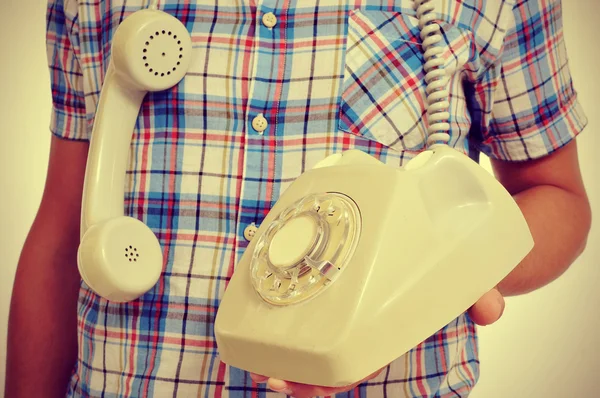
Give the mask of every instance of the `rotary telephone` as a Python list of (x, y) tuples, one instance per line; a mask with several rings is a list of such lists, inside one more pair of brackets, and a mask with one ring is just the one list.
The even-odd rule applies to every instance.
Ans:
[[(219, 307), (214, 327), (220, 359), (228, 365), (280, 379), (322, 386), (341, 386), (351, 384), (392, 362), (456, 318), (509, 274), (533, 247), (533, 239), (521, 211), (505, 188), (476, 162), (446, 145), (449, 139), (447, 78), (435, 43), (442, 40), (430, 0), (415, 0), (425, 55), (429, 122), (427, 148), (402, 167), (391, 167), (355, 149), (329, 156), (291, 183), (261, 224), (237, 266)], [(83, 279), (96, 294), (115, 302), (133, 301), (153, 287), (162, 273), (162, 249), (154, 233), (139, 220), (124, 215), (124, 178), (129, 146), (140, 105), (147, 92), (169, 89), (181, 81), (188, 69), (192, 42), (183, 23), (156, 8), (155, 1), (149, 8), (135, 12), (121, 23), (114, 35), (111, 59), (101, 92), (91, 139), (84, 186), (78, 267)]]

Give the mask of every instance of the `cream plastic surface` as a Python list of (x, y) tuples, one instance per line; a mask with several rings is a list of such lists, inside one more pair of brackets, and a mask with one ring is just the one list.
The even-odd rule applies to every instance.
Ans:
[(159, 10), (145, 9), (131, 14), (118, 26), (113, 38), (111, 59), (106, 72), (91, 135), (82, 202), (81, 239), (78, 255), (78, 265), (81, 276), (88, 286), (98, 294), (110, 300), (121, 302), (134, 300), (154, 286), (161, 274), (163, 262), (161, 247), (154, 233), (139, 220), (124, 216), (124, 197), (125, 177), (131, 141), (141, 104), (147, 92), (165, 90), (177, 84), (185, 76), (191, 57), (191, 39), (184, 25), (172, 16)]
[[(219, 308), (214, 326), (221, 361), (235, 367), (280, 379), (325, 386), (341, 386), (356, 382), (398, 358), (460, 315), (512, 271), (534, 246), (525, 218), (511, 196), (493, 176), (465, 155), (445, 145), (425, 152), (401, 168), (385, 165), (365, 154), (354, 150), (328, 158), (298, 178), (283, 194), (259, 228), (237, 266)], [(313, 203), (318, 196), (346, 199), (348, 220), (354, 216), (354, 230), (346, 234), (345, 248), (355, 241), (356, 245), (347, 251), (351, 255), (332, 264), (338, 272), (327, 274), (319, 265), (319, 258), (309, 258), (307, 247), (315, 233), (314, 225), (304, 220), (291, 227), (293, 235), (282, 228), (296, 217), (307, 217), (306, 208), (318, 214), (322, 207), (306, 205), (306, 197)], [(293, 296), (284, 293), (303, 284), (295, 271), (283, 268), (297, 262), (301, 254), (307, 255), (307, 261), (300, 265), (316, 275), (309, 289)], [(269, 252), (276, 264), (266, 262)], [(276, 239), (278, 232), (282, 232), (284, 240)], [(330, 228), (330, 237), (337, 230)]]

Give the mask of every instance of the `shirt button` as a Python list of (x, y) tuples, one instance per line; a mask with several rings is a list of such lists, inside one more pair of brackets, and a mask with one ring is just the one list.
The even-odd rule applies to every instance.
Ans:
[(266, 129), (268, 124), (266, 119), (265, 118), (262, 113), (258, 115), (252, 120), (252, 127), (260, 134), (262, 134)]
[(268, 28), (271, 28), (275, 26), (277, 22), (277, 18), (276, 17), (272, 12), (268, 12), (263, 15), (262, 20), (263, 24)]
[(251, 241), (252, 239), (255, 235), (258, 229), (254, 222), (245, 228), (244, 233), (244, 237), (247, 241)]

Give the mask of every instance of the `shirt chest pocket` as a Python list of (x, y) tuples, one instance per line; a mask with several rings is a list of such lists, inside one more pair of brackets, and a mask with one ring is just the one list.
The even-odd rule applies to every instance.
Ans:
[[(427, 126), (426, 116), (427, 100), (425, 74), (425, 60), (421, 43), (418, 19), (414, 16), (396, 12), (365, 10), (356, 10), (349, 12), (343, 79), (339, 112), (339, 129), (377, 142), (397, 151), (417, 151), (425, 146)], [(444, 58), (444, 68), (450, 82), (458, 70), (466, 64), (469, 58), (470, 42), (469, 35), (448, 24), (441, 24), (442, 32), (442, 40), (437, 44), (443, 50), (439, 56)]]

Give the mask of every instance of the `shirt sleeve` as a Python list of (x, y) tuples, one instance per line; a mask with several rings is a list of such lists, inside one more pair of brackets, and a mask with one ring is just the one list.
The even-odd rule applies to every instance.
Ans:
[(587, 126), (587, 119), (577, 97), (569, 67), (563, 28), (563, 18), (560, 0), (520, 0), (513, 7), (513, 17), (506, 33), (504, 46), (498, 63), (489, 69), (476, 90), (476, 106), (485, 110), (480, 120), (481, 125), (478, 149), (491, 158), (515, 161), (535, 159), (550, 154), (573, 140)]
[(67, 0), (48, 0), (46, 15), (46, 43), (47, 59), (49, 68), (52, 103), (50, 129), (53, 134), (61, 138), (77, 140), (89, 140), (90, 131), (86, 115), (86, 105), (82, 71), (78, 57), (79, 47), (77, 16), (77, 3), (71, 3)]

